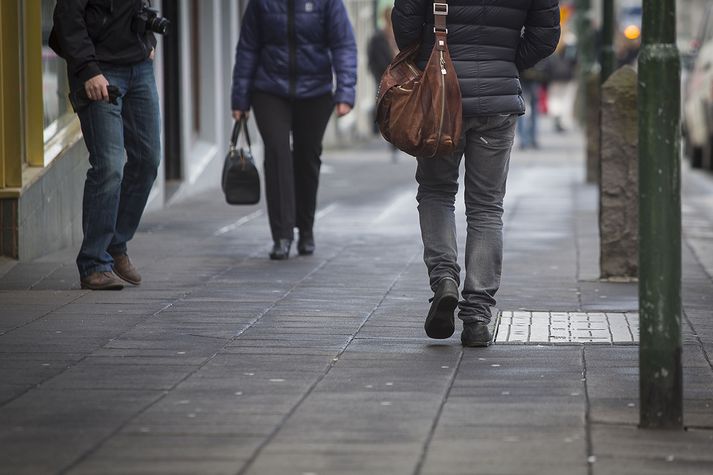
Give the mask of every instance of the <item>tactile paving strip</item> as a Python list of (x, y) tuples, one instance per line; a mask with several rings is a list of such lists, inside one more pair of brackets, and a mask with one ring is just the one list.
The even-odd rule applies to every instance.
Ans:
[(495, 339), (495, 344), (637, 344), (639, 340), (639, 323), (638, 312), (541, 312), (519, 311), (502, 311), (499, 316)]

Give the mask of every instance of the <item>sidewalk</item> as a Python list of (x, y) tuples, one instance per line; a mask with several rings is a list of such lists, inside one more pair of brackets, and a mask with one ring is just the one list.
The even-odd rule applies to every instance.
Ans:
[(269, 236), (264, 207), (227, 207), (217, 191), (147, 216), (129, 251), (143, 274), (144, 284), (115, 293), (78, 290), (73, 248), (31, 263), (0, 262), (0, 474), (437, 474), (711, 474), (713, 465), (713, 176), (685, 172), (684, 300), (685, 432), (638, 431), (638, 348), (635, 344), (637, 284), (598, 282), (597, 190), (584, 185), (580, 136), (545, 136), (541, 152), (514, 152), (507, 196), (505, 262), (498, 306), (503, 313), (496, 344), (486, 349), (462, 349), (458, 332), (448, 341), (429, 340), (422, 329), (429, 296), (415, 205), (414, 162), (406, 157), (393, 165), (385, 148), (326, 152), (316, 233), (317, 254), (281, 262), (268, 261)]

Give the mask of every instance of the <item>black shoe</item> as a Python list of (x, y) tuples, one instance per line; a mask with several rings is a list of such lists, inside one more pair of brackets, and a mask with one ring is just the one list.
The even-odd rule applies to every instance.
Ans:
[(300, 233), (300, 237), (298, 243), (297, 248), (299, 255), (312, 255), (315, 250), (315, 243), (313, 235), (314, 234)]
[(269, 255), (271, 260), (284, 260), (288, 259), (292, 242), (291, 240), (287, 239), (281, 239), (274, 242), (273, 248)]
[(453, 335), (455, 329), (454, 318), (454, 312), (458, 304), (459, 294), (458, 287), (454, 279), (448, 278), (444, 278), (440, 282), (434, 295), (430, 309), (424, 326), (426, 333), (430, 338), (439, 339), (445, 339)]
[(488, 328), (488, 324), (483, 322), (477, 322), (473, 323), (464, 323), (461, 339), (462, 345), (466, 347), (488, 347), (491, 343), (492, 337)]

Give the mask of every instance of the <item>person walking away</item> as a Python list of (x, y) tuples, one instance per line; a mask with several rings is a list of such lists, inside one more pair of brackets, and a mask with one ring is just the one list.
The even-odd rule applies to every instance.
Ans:
[(554, 128), (557, 133), (564, 133), (570, 125), (573, 107), (576, 91), (576, 87), (574, 83), (574, 75), (576, 68), (576, 48), (567, 37), (572, 35), (567, 34), (566, 30), (563, 30), (562, 37), (554, 54), (550, 57), (551, 71), (551, 81), (549, 85), (549, 113), (553, 120)]
[[(398, 48), (394, 36), (391, 21), (391, 17), (392, 7), (387, 7), (382, 10), (383, 26), (374, 33), (370, 39), (367, 46), (368, 68), (375, 82), (377, 91), (383, 75), (393, 59), (398, 52)], [(378, 125), (374, 121), (374, 133), (379, 133)], [(376, 114), (376, 104), (374, 110), (374, 118)]]
[[(392, 7), (388, 7), (383, 10), (383, 16), (384, 26), (380, 29), (376, 31), (369, 41), (367, 49), (368, 63), (369, 70), (375, 81), (377, 92), (382, 77), (384, 73), (397, 53), (398, 49), (394, 36), (391, 18)], [(398, 160), (399, 152), (397, 148), (391, 144), (388, 145), (391, 151), (391, 159), (395, 164)], [(375, 134), (379, 134), (378, 124), (376, 123), (377, 101), (375, 101), (373, 113), (373, 130)], [(379, 98), (375, 96), (375, 100)]]
[(265, 148), (264, 167), (267, 205), (273, 244), (270, 259), (288, 260), (296, 226), (299, 232), (298, 251), (300, 255), (311, 255), (315, 250), (313, 229), (321, 161), (322, 139), (333, 109), (340, 118), (350, 112), (354, 104), (356, 80), (356, 42), (343, 0), (308, 0), (304, 1), (250, 0), (246, 8), (237, 47), (232, 88), (232, 108), (235, 121), (247, 116), (252, 106)]
[(538, 121), (540, 112), (540, 105), (543, 98), (542, 89), (548, 85), (549, 70), (548, 57), (533, 67), (526, 70), (521, 73), (520, 78), (523, 99), (526, 105), (526, 113), (519, 117), (517, 127), (517, 135), (519, 140), (520, 148), (525, 149), (531, 148), (535, 149), (539, 149), (538, 134)]
[[(502, 228), (503, 200), (516, 120), (525, 110), (517, 73), (531, 67), (554, 51), (560, 35), (558, 0), (533, 0), (511, 1), (504, 9), (502, 0), (483, 0), (475, 4), (468, 0), (450, 0), (447, 21), (449, 47), (461, 89), (463, 113), (463, 136), (457, 151), (453, 155), (433, 158), (417, 158), (418, 207), (425, 262), (434, 296), (425, 322), (426, 334), (432, 338), (449, 338), (454, 332), (454, 310), (459, 306), (459, 318), (464, 322), (460, 340), (464, 346), (487, 346), (492, 339), (487, 326), (500, 282), (502, 262)], [(434, 44), (434, 11), (430, 0), (396, 0), (392, 15), (395, 37), (399, 48), (404, 49), (417, 42), (421, 43), (417, 66), (423, 69)], [(467, 227), (465, 254), (465, 278), (463, 284), (462, 299), (459, 303), (460, 269), (458, 264), (455, 216), (455, 199), (458, 188), (459, 164), (465, 153), (465, 200)]]
[[(68, 76), (72, 97), (89, 99), (86, 104), (75, 108), (89, 154), (90, 167), (86, 177), (83, 199), (83, 240), (77, 259), (81, 288), (96, 290), (117, 290), (123, 288), (123, 281), (138, 286), (142, 278), (127, 255), (127, 243), (132, 239), (141, 219), (149, 194), (155, 180), (160, 159), (160, 112), (153, 64), (156, 42), (153, 31), (164, 33), (167, 21), (157, 16), (145, 1), (58, 0), (54, 12), (50, 45), (56, 53), (67, 61)], [(118, 97), (109, 97), (113, 90)]]

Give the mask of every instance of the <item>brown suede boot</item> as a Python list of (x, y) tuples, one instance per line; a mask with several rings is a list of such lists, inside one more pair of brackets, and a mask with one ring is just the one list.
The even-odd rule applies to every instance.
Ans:
[(139, 285), (142, 279), (137, 270), (131, 262), (127, 254), (118, 254), (112, 256), (114, 260), (113, 270), (116, 275), (125, 281), (133, 285)]
[(112, 272), (95, 272), (81, 279), (81, 289), (100, 290), (121, 290), (124, 286), (123, 282), (116, 277)]

